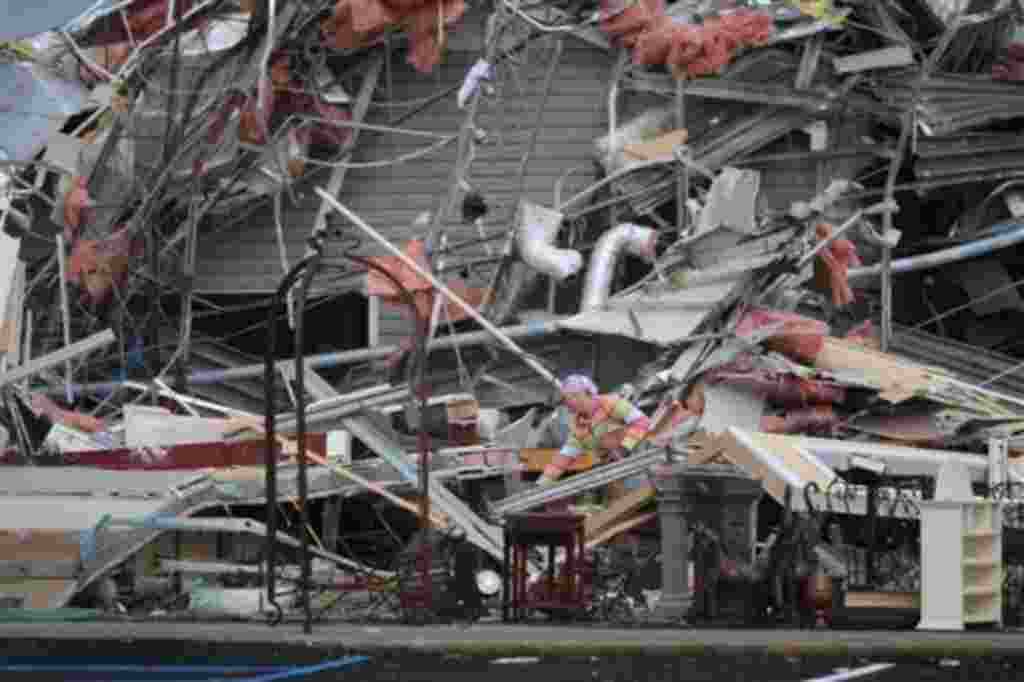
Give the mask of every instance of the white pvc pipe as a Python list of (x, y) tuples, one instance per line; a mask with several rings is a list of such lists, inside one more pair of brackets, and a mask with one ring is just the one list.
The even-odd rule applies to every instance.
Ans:
[(597, 242), (590, 260), (581, 301), (581, 312), (603, 308), (609, 298), (615, 267), (623, 251), (642, 258), (653, 260), (657, 233), (654, 229), (630, 223), (623, 223), (605, 232)]
[[(64, 343), (66, 348), (71, 345), (70, 318), (70, 312), (67, 281), (67, 273), (65, 249), (65, 244), (62, 233), (57, 232), (56, 241), (59, 268), (60, 300)], [(70, 407), (73, 403), (73, 393), (72, 388), (73, 374), (71, 360), (70, 358), (65, 361), (65, 396)]]
[[(922, 255), (891, 261), (891, 274), (897, 274), (934, 268), (950, 263), (990, 254), (1002, 249), (1024, 242), (1024, 224), (1011, 224), (1006, 226), (1012, 228), (1007, 232), (954, 247)], [(864, 267), (851, 268), (848, 273), (848, 278), (851, 283), (855, 280), (879, 277), (882, 272), (882, 264)]]
[(583, 267), (583, 256), (575, 250), (556, 248), (554, 243), (562, 222), (562, 214), (524, 201), (521, 207), (521, 218), (516, 230), (516, 236), (521, 258), (528, 266), (556, 280), (560, 281), (578, 272)]

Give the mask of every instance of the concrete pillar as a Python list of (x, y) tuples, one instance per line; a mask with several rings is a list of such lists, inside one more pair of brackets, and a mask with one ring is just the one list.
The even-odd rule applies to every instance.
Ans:
[(692, 604), (692, 594), (689, 587), (689, 559), (690, 547), (684, 491), (687, 467), (686, 463), (664, 464), (653, 469), (656, 491), (661, 538), (662, 574), (662, 593), (653, 612), (653, 620), (686, 625), (685, 619)]
[(725, 553), (730, 557), (752, 563), (757, 529), (757, 509), (764, 490), (760, 483), (730, 465), (701, 465), (688, 467), (686, 471), (683, 491), (684, 501), (691, 524), (698, 521), (712, 530), (723, 542)]

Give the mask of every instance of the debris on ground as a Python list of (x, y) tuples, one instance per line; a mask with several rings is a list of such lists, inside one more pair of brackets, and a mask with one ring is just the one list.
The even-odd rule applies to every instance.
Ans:
[(99, 4), (47, 32), (6, 37), (0, 51), (8, 86), (0, 112), (0, 305), (0, 462), (19, 471), (4, 481), (0, 609), (90, 607), (170, 618), (313, 619), (425, 622), (515, 617), (836, 627), (881, 623), (941, 629), (1018, 623), (1024, 605), (1021, 497), (1024, 408), (1018, 329), (1024, 211), (1020, 17), (1008, 3), (957, 15), (932, 0), (666, 3), (662, 0), (520, 2), (140, 0)]

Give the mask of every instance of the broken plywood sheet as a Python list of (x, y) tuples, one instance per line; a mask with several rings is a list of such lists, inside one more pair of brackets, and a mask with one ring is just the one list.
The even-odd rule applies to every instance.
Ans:
[(849, 374), (868, 384), (876, 387), (879, 391), (879, 397), (889, 402), (898, 403), (915, 396), (924, 394), (933, 386), (935, 377), (934, 370), (899, 359), (894, 356), (871, 349), (850, 341), (825, 336), (822, 349), (815, 358), (815, 367), (833, 372)]
[(687, 143), (689, 132), (685, 129), (680, 129), (657, 136), (653, 139), (641, 142), (626, 144), (623, 149), (627, 155), (641, 161), (653, 161), (673, 158), (674, 150), (678, 147)]
[(769, 434), (730, 428), (717, 440), (722, 447), (722, 455), (753, 478), (762, 482), (763, 487), (779, 504), (784, 504), (786, 486), (792, 486), (794, 494), (793, 499), (794, 508), (801, 508), (803, 504), (802, 492), (808, 483), (816, 483), (821, 491), (826, 491), (837, 475), (811, 454), (789, 441), (776, 439)]
[(4, 231), (0, 229), (0, 305), (4, 305), (4, 314), (3, 327), (5, 334), (3, 338), (2, 350), (7, 351), (9, 344), (7, 336), (9, 332), (8, 327), (10, 320), (8, 313), (9, 302), (18, 284), (19, 268), (23, 275), (24, 265), (19, 258), (21, 240), (10, 236)]
[(657, 517), (657, 512), (647, 512), (622, 521), (609, 527), (602, 532), (585, 543), (585, 549), (589, 550), (606, 542), (621, 534), (655, 520)]
[(21, 363), (21, 337), (26, 309), (24, 303), (24, 295), (26, 283), (26, 267), (24, 262), (18, 259), (16, 263), (14, 275), (7, 296), (3, 319), (0, 325), (0, 351), (10, 367)]
[(654, 499), (656, 495), (656, 490), (653, 485), (648, 484), (629, 492), (615, 501), (602, 511), (592, 515), (585, 521), (585, 537), (588, 542), (593, 540), (609, 528), (626, 520), (628, 516), (632, 514)]

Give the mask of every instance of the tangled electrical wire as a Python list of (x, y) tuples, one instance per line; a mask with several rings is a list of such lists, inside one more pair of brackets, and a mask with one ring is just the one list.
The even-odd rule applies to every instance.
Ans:
[[(64, 345), (67, 333), (75, 339), (112, 327), (119, 340), (112, 349), (73, 361), (72, 372), (80, 383), (131, 374), (161, 378), (171, 371), (183, 379), (189, 364), (189, 344), (228, 342), (258, 329), (266, 322), (206, 335), (193, 334), (192, 321), (209, 320), (224, 308), (195, 290), (195, 244), (214, 232), (231, 228), (273, 199), (278, 223), (282, 198), (298, 202), (298, 184), (314, 181), (329, 169), (375, 167), (405, 163), (448, 147), (458, 136), (433, 134), (422, 145), (393, 158), (352, 162), (354, 132), (423, 135), (398, 126), (460, 88), (438, 82), (436, 92), (413, 102), (396, 102), (391, 91), (391, 41), (340, 52), (323, 41), (321, 21), (333, 11), (334, 3), (327, 0), (277, 4), (276, 17), (269, 16), (267, 3), (255, 3), (245, 27), (232, 26), (212, 40), (214, 23), (243, 21), (230, 0), (206, 0), (177, 6), (175, 20), (127, 45), (123, 61), (94, 64), (96, 44), (110, 57), (103, 41), (132, 28), (123, 11), (74, 25), (61, 37), (91, 83), (107, 81), (114, 89), (109, 106), (86, 112), (63, 132), (91, 140), (90, 155), (71, 169), (34, 160), (10, 172), (19, 190), (25, 192), (35, 212), (61, 212), (67, 189), (81, 178), (89, 193), (77, 239), (68, 240), (67, 271), (53, 252), (30, 263), (27, 299), (33, 310), (33, 355), (47, 354)], [(241, 131), (224, 127), (224, 114), (237, 104), (281, 87), (284, 96), (324, 102), (354, 79), (370, 79), (375, 59), (383, 61), (389, 85), (386, 100), (370, 96), (368, 107), (408, 108), (385, 129), (304, 111), (271, 108), (263, 123), (265, 138), (257, 145), (238, 140)], [(504, 21), (510, 40), (494, 55), (495, 87), (484, 100), (498, 117), (497, 139), (500, 144), (508, 84), (517, 83), (534, 44), (548, 34), (525, 21)], [(297, 166), (283, 161), (281, 152), (292, 139), (318, 126), (331, 130), (340, 143), (308, 147), (296, 155)], [(121, 235), (134, 256), (125, 264), (104, 253), (113, 234)], [(449, 267), (475, 273), (493, 266), (493, 260), (463, 261)], [(289, 65), (290, 81), (282, 86), (275, 68), (281, 58)], [(54, 241), (46, 234), (29, 234), (42, 250), (52, 249)], [(404, 371), (411, 378), (421, 361), (415, 352)], [(100, 294), (86, 286), (85, 275), (100, 283)], [(337, 270), (329, 276), (340, 282), (351, 275)], [(239, 110), (228, 126), (240, 127)], [(290, 265), (282, 247), (283, 271)]]

